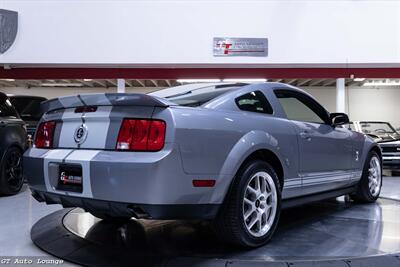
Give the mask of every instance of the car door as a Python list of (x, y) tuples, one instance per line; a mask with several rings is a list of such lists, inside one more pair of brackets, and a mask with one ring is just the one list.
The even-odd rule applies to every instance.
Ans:
[(292, 122), (296, 129), (299, 148), (299, 175), (302, 179), (302, 186), (304, 194), (320, 192), (342, 187), (350, 183), (351, 171), (351, 156), (352, 152), (351, 131), (343, 127), (333, 127), (327, 111), (311, 97), (306, 94), (299, 91), (289, 90), (275, 90), (275, 93), (288, 119)]

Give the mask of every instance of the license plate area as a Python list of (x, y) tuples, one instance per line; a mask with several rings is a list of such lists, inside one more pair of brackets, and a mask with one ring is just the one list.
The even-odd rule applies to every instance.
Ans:
[(57, 190), (67, 191), (81, 193), (83, 192), (83, 188), (82, 186), (83, 182), (82, 171), (82, 166), (78, 164), (60, 164), (59, 166), (58, 177)]

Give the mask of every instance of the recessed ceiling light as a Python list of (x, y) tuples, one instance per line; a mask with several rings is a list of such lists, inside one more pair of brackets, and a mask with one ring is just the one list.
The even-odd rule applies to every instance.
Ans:
[(266, 82), (267, 80), (268, 79), (262, 78), (258, 78), (250, 79), (252, 78), (247, 78), (239, 79), (235, 78), (233, 79), (224, 79), (223, 82), (250, 82), (248, 83), (255, 82)]
[(221, 80), (219, 79), (178, 79), (177, 82), (180, 83), (202, 83), (217, 82), (221, 82)]
[(83, 79), (83, 81), (88, 82), (92, 81), (92, 79)]
[(365, 86), (400, 86), (400, 81), (386, 81), (388, 82), (378, 81), (375, 82), (373, 81), (369, 82), (367, 82), (362, 85)]
[(84, 85), (80, 83), (79, 83), (41, 83), (40, 86), (45, 87), (80, 87)]
[(14, 79), (0, 79), (0, 80), (5, 81), (11, 82), (16, 80)]

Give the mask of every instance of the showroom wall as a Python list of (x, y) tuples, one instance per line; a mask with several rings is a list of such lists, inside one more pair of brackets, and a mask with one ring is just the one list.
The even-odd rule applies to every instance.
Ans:
[[(346, 88), (346, 112), (348, 113), (351, 120), (367, 120), (390, 121), (395, 127), (400, 127), (400, 87), (382, 87), (380, 88), (351, 86)], [(301, 89), (304, 89), (311, 94), (317, 99), (331, 112), (335, 111), (336, 105), (336, 87), (304, 87)]]
[[(400, 88), (388, 87), (375, 88), (367, 87), (346, 87), (346, 110), (351, 120), (375, 120), (390, 121), (395, 127), (400, 127), (399, 105), (400, 99)], [(116, 92), (116, 88), (111, 88), (107, 89), (103, 88), (29, 88), (31, 89), (10, 87), (11, 88), (1, 88), (0, 91), (12, 94), (38, 95), (50, 98), (81, 93), (112, 92)], [(329, 111), (334, 112), (336, 107), (336, 91), (335, 87), (303, 87), (303, 89), (310, 93), (324, 105)], [(145, 88), (141, 87), (133, 89), (127, 87), (127, 92), (140, 92), (144, 93), (161, 89), (162, 88), (149, 87)]]
[[(309, 0), (289, 1), (274, 0), (264, 1), (170, 1), (166, 0), (152, 1), (127, 0), (123, 1), (88, 0), (67, 1), (63, 0), (51, 1), (42, 0), (28, 1), (1, 0), (0, 8), (15, 10), (19, 13), (19, 30), (14, 45), (4, 54), (0, 54), (0, 63), (30, 65), (28, 64), (63, 65), (87, 64), (106, 66), (114, 65), (123, 66), (144, 66), (165, 65), (172, 67), (181, 64), (200, 66), (245, 64), (249, 66), (305, 66), (327, 65), (340, 67), (381, 66), (388, 67), (400, 64), (400, 35), (395, 33), (400, 32), (400, 21), (398, 17), (400, 10), (400, 2), (387, 0), (373, 1), (362, 0), (320, 1)], [(256, 37), (269, 39), (268, 57), (213, 57), (213, 37)]]
[[(40, 87), (37, 88), (33, 87), (28, 89), (23, 87), (7, 87), (3, 88), (0, 88), (0, 91), (7, 94), (22, 95), (31, 95), (42, 96), (48, 98), (48, 99), (62, 96), (82, 94), (83, 93), (113, 93), (117, 92), (116, 87), (102, 88), (93, 87), (91, 88), (87, 87), (71, 88), (64, 88), (50, 87), (46, 88)], [(127, 87), (126, 90), (129, 93), (145, 93), (161, 89), (163, 88), (151, 87), (140, 87), (133, 89)]]

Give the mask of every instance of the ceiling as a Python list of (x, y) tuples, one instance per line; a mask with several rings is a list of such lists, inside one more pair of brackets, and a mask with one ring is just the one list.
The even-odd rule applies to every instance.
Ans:
[[(21, 87), (25, 88), (42, 87), (78, 88), (82, 87), (99, 88), (113, 88), (117, 87), (117, 79), (66, 79), (56, 80), (52, 79), (46, 80), (24, 80), (4, 79), (0, 79), (0, 88), (11, 87)], [(125, 79), (125, 86), (131, 88), (138, 88), (149, 87), (160, 88), (175, 86), (182, 84), (183, 82), (179, 80), (147, 80)], [(335, 86), (336, 79), (269, 79), (268, 82), (280, 82), (300, 87), (309, 86), (315, 86), (322, 87)], [(371, 80), (365, 79), (363, 80), (345, 79), (346, 86), (360, 86), (367, 82), (371, 82)], [(389, 81), (386, 79), (373, 79), (374, 82), (382, 82)]]

